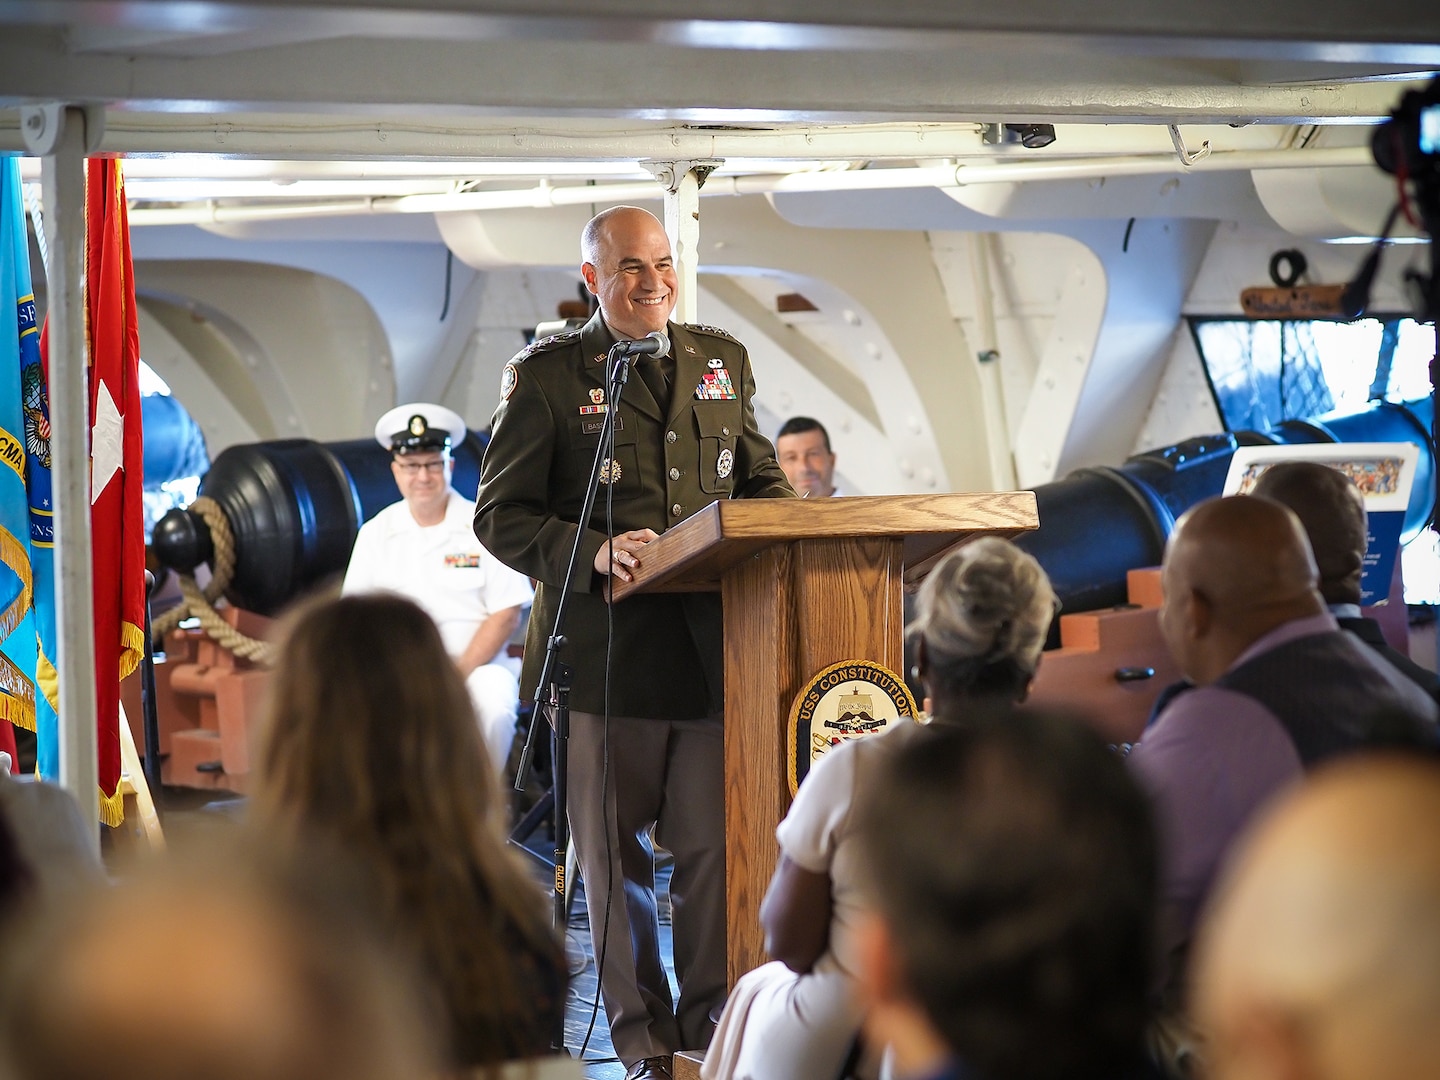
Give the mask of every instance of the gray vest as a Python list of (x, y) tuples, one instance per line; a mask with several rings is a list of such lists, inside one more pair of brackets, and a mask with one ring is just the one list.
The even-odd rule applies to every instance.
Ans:
[(1363, 747), (1380, 746), (1436, 746), (1436, 704), (1412, 682), (1376, 658), (1352, 636), (1337, 630), (1294, 639), (1251, 659), (1220, 678), (1214, 685), (1240, 693), (1258, 701), (1281, 721), (1307, 768), (1334, 754)]

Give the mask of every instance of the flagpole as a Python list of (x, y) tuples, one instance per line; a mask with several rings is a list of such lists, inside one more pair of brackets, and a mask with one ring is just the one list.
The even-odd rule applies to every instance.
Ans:
[[(86, 116), (82, 109), (66, 107), (54, 148), (42, 161), (44, 224), (50, 255), (48, 271), (49, 371), (55, 518), (55, 581), (59, 640), (57, 664), (59, 691), (59, 779), (94, 819), (99, 788), (90, 512), (89, 413), (84, 301)], [(98, 828), (90, 836), (98, 853)]]

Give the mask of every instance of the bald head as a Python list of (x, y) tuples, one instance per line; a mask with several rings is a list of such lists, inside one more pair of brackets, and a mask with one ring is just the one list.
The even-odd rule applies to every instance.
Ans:
[(1440, 766), (1428, 759), (1375, 757), (1352, 760), (1321, 772), (1273, 810), (1239, 848), (1217, 891), (1196, 949), (1195, 1016), (1211, 1042), (1212, 1074), (1219, 1080), (1274, 1077), (1383, 1080), (1440, 1075), (1440, 903)]
[(639, 229), (649, 231), (658, 229), (660, 233), (664, 232), (663, 224), (651, 212), (639, 207), (622, 205), (609, 208), (598, 213), (588, 221), (582, 232), (581, 241), (581, 253), (582, 263), (600, 263), (603, 258), (602, 249), (612, 229), (618, 229), (623, 232)]
[(1253, 489), (1254, 495), (1271, 499), (1288, 507), (1299, 519), (1309, 539), (1320, 577), (1320, 590), (1327, 603), (1360, 603), (1363, 562), (1367, 544), (1367, 516), (1362, 495), (1351, 479), (1337, 470), (1316, 462), (1283, 462), (1266, 469)]
[(1271, 630), (1294, 619), (1322, 613), (1325, 607), (1317, 590), (1317, 573), (1305, 534), (1297, 518), (1283, 506), (1263, 498), (1236, 496), (1199, 503), (1179, 519), (1166, 551), (1164, 569), (1165, 600), (1160, 621), (1167, 643), (1186, 676), (1201, 685), (1217, 679), (1246, 648)]
[(679, 284), (670, 241), (661, 222), (645, 209), (622, 205), (600, 212), (586, 225), (581, 237), (582, 259), (581, 272), (587, 289), (594, 295), (606, 323), (617, 336), (636, 338), (664, 329), (677, 301)]

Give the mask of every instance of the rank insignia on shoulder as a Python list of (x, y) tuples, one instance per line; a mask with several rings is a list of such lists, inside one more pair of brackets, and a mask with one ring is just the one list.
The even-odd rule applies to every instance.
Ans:
[(537, 353), (564, 345), (578, 339), (580, 335), (580, 330), (570, 330), (538, 339), (530, 344), (517, 355), (512, 362), (521, 361)]
[(502, 400), (508, 400), (516, 386), (518, 375), (514, 361), (506, 365), (502, 372), (501, 393)]
[(446, 568), (479, 568), (481, 564), (481, 556), (477, 553), (464, 553), (462, 554), (453, 554), (444, 556), (444, 564)]
[(589, 396), (592, 404), (599, 405), (604, 403), (605, 399), (605, 392), (603, 388), (596, 387), (589, 390)]
[(614, 459), (606, 458), (601, 465), (599, 477), (600, 482), (607, 485), (615, 483), (621, 479), (622, 471), (620, 463)]
[(716, 468), (717, 477), (722, 480), (726, 479), (732, 474), (734, 461), (733, 453), (729, 448), (725, 448), (720, 451), (717, 459)]
[(737, 396), (730, 375), (723, 366), (718, 369), (707, 373), (703, 375), (696, 389), (694, 396), (696, 400), (734, 400)]
[(686, 328), (690, 330), (721, 337), (731, 341), (737, 340), (727, 331), (719, 327), (703, 324), (685, 324)]

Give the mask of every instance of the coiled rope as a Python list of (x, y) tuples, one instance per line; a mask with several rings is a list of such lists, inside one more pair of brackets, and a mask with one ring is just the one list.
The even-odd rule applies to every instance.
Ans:
[(177, 573), (182, 595), (181, 603), (153, 621), (152, 634), (160, 640), (187, 618), (196, 617), (209, 637), (236, 656), (266, 665), (273, 664), (276, 658), (271, 643), (248, 637), (226, 622), (213, 606), (230, 582), (235, 566), (234, 532), (222, 507), (213, 499), (200, 495), (188, 509), (202, 518), (210, 530), (214, 560), (211, 580), (202, 591), (192, 574)]

